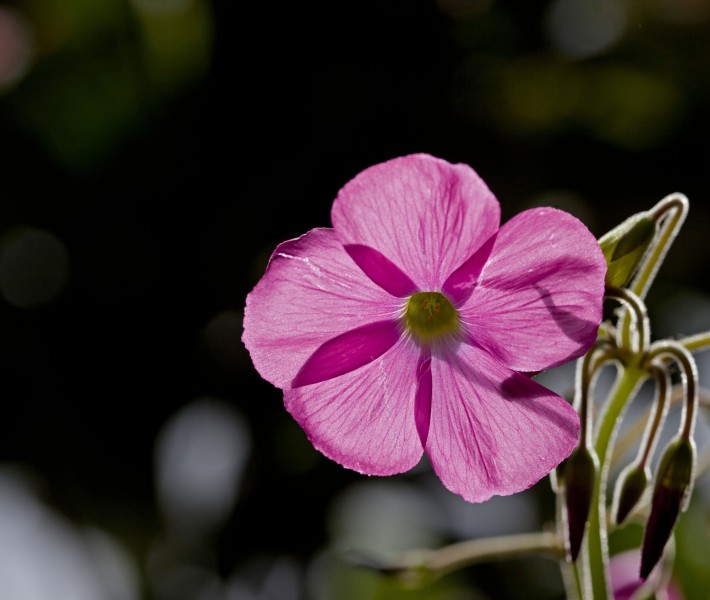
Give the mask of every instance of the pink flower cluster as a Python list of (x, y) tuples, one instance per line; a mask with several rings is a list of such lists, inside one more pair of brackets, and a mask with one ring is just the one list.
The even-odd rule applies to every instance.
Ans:
[(500, 227), (500, 206), (493, 195), (472, 168), (421, 154), (398, 158), (366, 169), (343, 187), (332, 206), (332, 228), (318, 228), (276, 247), (265, 274), (247, 298), (243, 340), (260, 375), (284, 391), (285, 405), (319, 451), (344, 466), (370, 475), (390, 475), (414, 468), (426, 451), (435, 472), (447, 488), (473, 503), (527, 489), (557, 466), (576, 446), (579, 418), (566, 400), (535, 382), (529, 375), (581, 356), (595, 340), (602, 313), (606, 263), (594, 236), (575, 217), (554, 208), (536, 208), (521, 213)]

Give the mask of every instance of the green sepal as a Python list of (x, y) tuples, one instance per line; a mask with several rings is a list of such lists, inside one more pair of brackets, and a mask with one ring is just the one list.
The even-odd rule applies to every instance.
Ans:
[(656, 221), (650, 217), (647, 212), (635, 214), (610, 231), (599, 239), (599, 243), (607, 263), (606, 286), (621, 288), (627, 285), (636, 272), (639, 265), (646, 251), (655, 237), (656, 231)]

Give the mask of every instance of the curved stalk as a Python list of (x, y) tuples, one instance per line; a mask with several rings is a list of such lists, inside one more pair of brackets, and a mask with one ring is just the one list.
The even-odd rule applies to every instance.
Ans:
[[(628, 288), (632, 292), (642, 299), (645, 297), (664, 259), (686, 218), (689, 208), (688, 198), (682, 194), (676, 193), (666, 197), (656, 204), (648, 213), (652, 218), (661, 223), (659, 228), (658, 239), (650, 245), (649, 249), (639, 265), (637, 272)], [(623, 332), (629, 330), (631, 317), (626, 309), (619, 319), (618, 328)]]
[(647, 361), (650, 365), (657, 357), (665, 356), (675, 361), (682, 370), (685, 389), (685, 401), (681, 425), (681, 436), (686, 439), (690, 439), (693, 433), (699, 399), (698, 388), (698, 376), (696, 363), (689, 351), (683, 345), (673, 341), (660, 341), (653, 344), (647, 356)]
[(658, 242), (653, 244), (632, 282), (630, 289), (641, 298), (644, 298), (671, 245), (678, 233), (688, 213), (689, 205), (687, 197), (682, 194), (676, 193), (665, 197), (649, 211), (650, 216), (657, 221), (663, 220), (660, 231)]
[(645, 468), (655, 448), (661, 426), (667, 414), (670, 403), (670, 379), (666, 370), (655, 366), (651, 371), (656, 381), (656, 395), (653, 415), (649, 421), (649, 425), (642, 441), (636, 461), (641, 468)]
[[(606, 287), (605, 294), (606, 298), (617, 300), (630, 310), (634, 317), (636, 327), (632, 328), (633, 321), (629, 320), (620, 327), (617, 333), (617, 343), (621, 349), (630, 351), (635, 353), (647, 351), (650, 343), (650, 326), (646, 307), (642, 299), (630, 290), (620, 288)], [(636, 332), (636, 343), (632, 343), (631, 336), (632, 330)]]

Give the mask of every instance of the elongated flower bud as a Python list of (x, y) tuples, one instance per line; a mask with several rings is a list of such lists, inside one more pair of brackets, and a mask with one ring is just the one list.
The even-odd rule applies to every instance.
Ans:
[(672, 532), (680, 512), (686, 510), (692, 488), (695, 458), (695, 449), (692, 438), (679, 437), (673, 440), (668, 446), (660, 462), (655, 482), (650, 515), (644, 535), (640, 575), (645, 580), (661, 557), (665, 546)]
[(607, 286), (621, 288), (628, 284), (635, 273), (656, 232), (656, 222), (644, 212), (632, 216), (600, 238), (599, 243), (607, 262), (608, 268), (605, 281)]
[(649, 474), (648, 469), (634, 463), (624, 470), (619, 476), (616, 486), (612, 513), (617, 524), (621, 524), (635, 507), (642, 496), (649, 482)]
[(579, 554), (589, 514), (595, 481), (598, 470), (598, 461), (595, 455), (586, 447), (579, 447), (567, 458), (564, 478), (566, 507), (567, 511), (568, 546), (569, 558), (574, 562)]

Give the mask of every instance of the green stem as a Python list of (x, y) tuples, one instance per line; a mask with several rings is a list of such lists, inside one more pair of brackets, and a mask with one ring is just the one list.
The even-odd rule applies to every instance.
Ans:
[(576, 597), (580, 600), (584, 600), (584, 590), (583, 575), (580, 571), (579, 564), (576, 562), (572, 564), (572, 566), (575, 586), (575, 590), (577, 595)]
[(478, 563), (515, 557), (528, 554), (537, 554), (546, 555), (556, 559), (564, 558), (564, 547), (558, 536), (551, 532), (539, 532), (470, 540), (446, 546), (431, 552), (425, 558), (422, 565), (428, 573), (438, 575), (470, 565)]
[(690, 336), (678, 340), (678, 343), (685, 347), (688, 351), (693, 352), (702, 351), (710, 349), (710, 331), (707, 331)]
[(655, 342), (646, 359), (649, 364), (658, 356), (665, 355), (676, 361), (683, 373), (685, 392), (685, 409), (683, 413), (681, 425), (681, 435), (686, 439), (691, 439), (695, 423), (695, 417), (698, 405), (698, 378), (697, 367), (694, 359), (687, 348), (677, 342), (670, 340)]
[(654, 412), (644, 439), (639, 450), (638, 463), (640, 467), (645, 469), (654, 450), (660, 429), (668, 410), (670, 397), (670, 377), (666, 370), (654, 368), (652, 372), (656, 382), (656, 401), (653, 403), (654, 407)]
[(350, 552), (344, 558), (353, 565), (368, 568), (398, 578), (403, 581), (416, 585), (428, 578), (441, 576), (451, 571), (475, 564), (534, 554), (546, 556), (559, 561), (564, 559), (565, 553), (564, 545), (558, 534), (551, 532), (530, 533), (474, 539), (449, 545), (433, 550), (411, 550), (391, 559), (383, 559), (364, 552)]
[(640, 385), (648, 375), (637, 363), (626, 366), (619, 377), (600, 417), (596, 439), (595, 450), (600, 462), (600, 472), (594, 487), (592, 499), (592, 509), (589, 516), (589, 526), (587, 540), (590, 573), (594, 600), (607, 600), (612, 597), (607, 579), (608, 547), (606, 520), (606, 489), (613, 439), (625, 407), (630, 402)]
[(577, 363), (575, 394), (575, 407), (580, 417), (580, 438), (579, 447), (584, 448), (591, 446), (591, 412), (589, 407), (591, 390), (594, 377), (604, 363), (616, 355), (610, 349), (610, 343), (599, 339)]
[[(617, 300), (628, 308), (634, 316), (634, 321), (626, 320), (624, 327), (618, 331), (619, 335), (617, 342), (621, 348), (636, 353), (647, 351), (650, 340), (650, 326), (647, 314), (647, 310), (643, 300), (631, 291), (626, 289), (620, 288), (607, 287), (605, 291), (606, 298)], [(636, 332), (636, 336), (635, 345), (631, 340), (632, 330)]]

